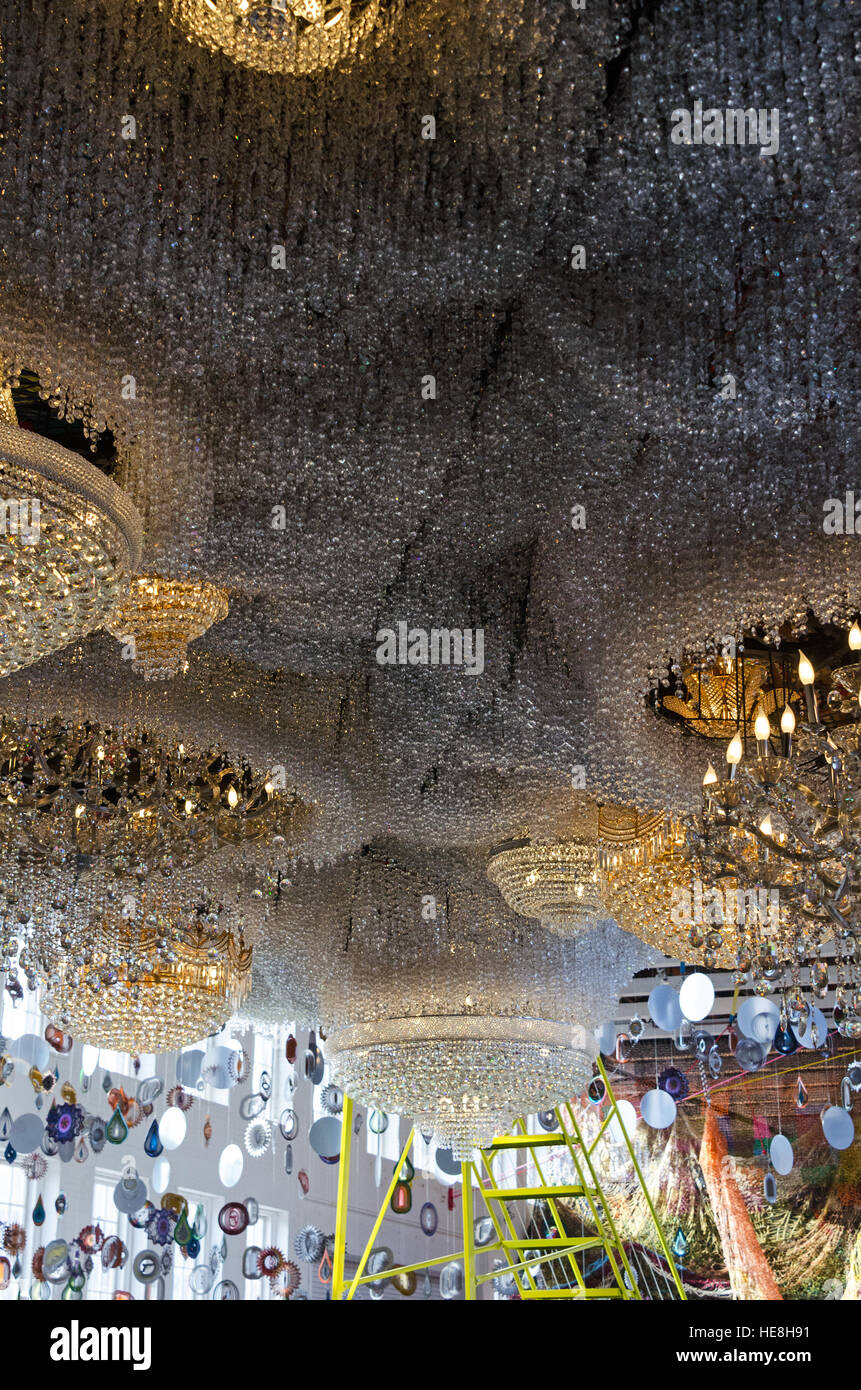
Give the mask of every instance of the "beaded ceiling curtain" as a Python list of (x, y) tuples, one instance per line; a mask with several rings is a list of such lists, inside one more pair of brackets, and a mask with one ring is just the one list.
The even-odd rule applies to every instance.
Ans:
[[(353, 862), (379, 836), (397, 861), (407, 841), (440, 857), (468, 847), (480, 875), (491, 847), (506, 836), (572, 833), (572, 768), (584, 768), (587, 791), (646, 806), (683, 805), (699, 786), (700, 758), (656, 723), (643, 702), (649, 664), (723, 622), (780, 617), (858, 589), (853, 540), (822, 535), (823, 500), (843, 495), (857, 449), (857, 204), (850, 189), (858, 122), (847, 95), (857, 37), (848, 3), (757, 0), (570, 6), (547, 0), (407, 0), (392, 31), (349, 63), (305, 77), (263, 75), (188, 41), (156, 0), (3, 1), (0, 354), (115, 437), (120, 479), (144, 517), (144, 570), (205, 579), (229, 591), (231, 612), (192, 648), (189, 676), (152, 694), (102, 633), (3, 682), (6, 710), (131, 719), (233, 748), (261, 766), (281, 765), (312, 808), (298, 851), (309, 860)], [(377, 631), (400, 624), (483, 630), (482, 673), (377, 663)], [(779, 110), (778, 150), (672, 144), (671, 112), (695, 103)], [(346, 910), (349, 895), (336, 874), (326, 906)]]

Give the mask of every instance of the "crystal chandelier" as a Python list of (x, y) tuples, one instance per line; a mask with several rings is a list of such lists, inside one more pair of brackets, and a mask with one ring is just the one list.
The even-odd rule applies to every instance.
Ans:
[(221, 919), (229, 917), (222, 909), (206, 905), (191, 917), (163, 909), (145, 911), (140, 924), (117, 913), (97, 914), (77, 928), (66, 922), (54, 936), (42, 936), (32, 947), (41, 988), (40, 1006), (49, 1019), (81, 1042), (134, 1054), (175, 1050), (199, 1040), (223, 1026), (248, 996), (251, 984), (252, 948), (245, 943), (241, 923), (235, 931)]
[(103, 625), (108, 620), (141, 556), (141, 522), (136, 509), (114, 482), (80, 456), (44, 438), (19, 428), (9, 388), (0, 387), (0, 494), (3, 520), (0, 543), (3, 582), (0, 600), (0, 676), (33, 663)]
[(755, 992), (764, 996), (780, 986), (784, 991), (784, 1021), (803, 1023), (810, 1013), (804, 987), (816, 998), (824, 998), (829, 988), (829, 964), (821, 949), (834, 936), (837, 965), (836, 1022), (847, 1036), (861, 1036), (861, 994), (856, 962), (861, 958), (861, 725), (861, 669), (854, 654), (861, 651), (861, 628), (855, 620), (848, 630), (817, 624), (812, 616), (804, 635), (785, 633), (778, 647), (762, 652), (749, 637), (734, 658), (732, 676), (741, 691), (754, 686), (758, 698), (736, 728), (721, 760), (722, 777), (710, 763), (703, 779), (703, 810), (686, 819), (685, 857), (703, 880), (724, 889), (726, 900), (760, 905), (758, 911), (737, 911), (736, 981), (751, 977)]
[(493, 855), (487, 867), (487, 877), (497, 887), (508, 906), (521, 916), (538, 919), (544, 927), (562, 934), (576, 935), (593, 925), (604, 912), (599, 882), (597, 849), (594, 842), (575, 841), (549, 844), (527, 842), (502, 849)]
[(614, 1013), (620, 988), (653, 954), (607, 921), (578, 938), (560, 936), (509, 913), (489, 887), (477, 890), (471, 877), (443, 884), (432, 894), (433, 872), (409, 872), (386, 860), (366, 860), (354, 885), (348, 922), (339, 914), (330, 921), (309, 901), (306, 917), (296, 911), (288, 891), (275, 912), (288, 915), (292, 957), (291, 1008), (326, 1029), (333, 1079), (355, 1098), (378, 1109), (403, 1114), (461, 1157), (508, 1126), (516, 1116), (548, 1109), (582, 1091), (590, 1078), (597, 1049), (593, 1029)]
[(227, 592), (207, 583), (170, 579), (155, 575), (144, 575), (132, 579), (127, 597), (118, 605), (106, 627), (109, 632), (130, 648), (132, 670), (147, 680), (167, 680), (188, 670), (188, 644), (201, 636), (215, 623), (222, 621), (228, 614)]
[(379, 43), (392, 31), (403, 9), (402, 0), (159, 0), (160, 6), (167, 9), (172, 21), (185, 32), (189, 40), (213, 50), (220, 50), (236, 62), (271, 73), (306, 74), (353, 59), (362, 41), (374, 35)]
[(7, 862), (25, 845), (31, 856), (54, 870), (80, 873), (97, 865), (109, 875), (145, 881), (154, 873), (168, 879), (222, 845), (242, 845), (284, 831), (292, 805), (270, 778), (214, 749), (200, 751), (186, 744), (164, 745), (144, 731), (128, 732), (90, 724), (79, 725), (56, 718), (42, 725), (4, 718), (0, 722), (0, 839)]

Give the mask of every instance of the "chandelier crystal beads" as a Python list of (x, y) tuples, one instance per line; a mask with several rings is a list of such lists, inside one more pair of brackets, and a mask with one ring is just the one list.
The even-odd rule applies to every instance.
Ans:
[(372, 36), (381, 42), (394, 26), (403, 7), (402, 0), (158, 0), (191, 41), (213, 50), (220, 50), (237, 63), (275, 74), (307, 74), (353, 60), (361, 43)]

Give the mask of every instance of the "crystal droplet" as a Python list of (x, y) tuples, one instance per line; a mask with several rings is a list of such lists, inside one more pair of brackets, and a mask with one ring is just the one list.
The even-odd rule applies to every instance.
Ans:
[(109, 1073), (106, 1071), (102, 1079), (102, 1088), (106, 1095), (113, 1087), (113, 1082)]
[(20, 1258), (17, 1254), (12, 1266), (12, 1273), (15, 1278), (18, 1279), (22, 1272), (22, 1267)]
[(188, 1223), (184, 1208), (175, 1224), (173, 1236), (175, 1242), (180, 1246), (186, 1246), (192, 1238), (192, 1231)]
[(205, 1145), (208, 1146), (212, 1136), (213, 1129), (210, 1116), (207, 1114), (203, 1129), (203, 1133)]
[(809, 1097), (808, 1091), (799, 1073), (797, 1079), (797, 1083), (795, 1103), (797, 1109), (802, 1110), (806, 1107)]
[(8, 1139), (12, 1126), (12, 1118), (8, 1108), (4, 1108), (0, 1117), (0, 1141)]
[(40, 1193), (33, 1209), (32, 1216), (33, 1224), (38, 1227), (44, 1223), (46, 1214), (41, 1195)]
[(677, 1259), (682, 1260), (685, 1256), (689, 1247), (689, 1243), (681, 1226), (679, 1226), (676, 1233), (672, 1246), (672, 1252)]
[(415, 1177), (415, 1167), (408, 1156), (402, 1166), (400, 1174), (400, 1180), (406, 1183), (412, 1182)]
[(67, 1206), (67, 1200), (66, 1195), (61, 1191), (57, 1196), (54, 1203), (56, 1212), (60, 1217), (65, 1213)]
[(106, 1137), (109, 1142), (116, 1145), (123, 1143), (128, 1135), (128, 1127), (123, 1117), (119, 1104), (113, 1114), (106, 1127)]
[[(89, 1155), (89, 1151), (84, 1138), (82, 1136), (75, 1150), (75, 1161), (79, 1163), (85, 1162)], [(117, 1142), (122, 1142), (118, 1140)]]
[(157, 1120), (153, 1119), (145, 1139), (144, 1145), (144, 1149), (147, 1155), (154, 1158), (160, 1156), (163, 1151), (163, 1146), (161, 1142)]
[(7, 1145), (4, 1151), (4, 1156), (6, 1160), (10, 1165), (16, 1161), (17, 1153), (10, 1141)]
[(206, 1233), (208, 1225), (203, 1205), (198, 1202), (192, 1227), (193, 1235), (201, 1240)]
[(426, 1270), (424, 1275), (423, 1284), (423, 1297), (427, 1299), (432, 1297), (432, 1283), (429, 1271)]

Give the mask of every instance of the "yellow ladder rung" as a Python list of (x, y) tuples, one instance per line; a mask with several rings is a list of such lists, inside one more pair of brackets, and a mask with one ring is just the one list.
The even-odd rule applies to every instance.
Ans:
[(526, 1240), (504, 1239), (501, 1243), (502, 1247), (507, 1249), (528, 1250), (538, 1250), (547, 1248), (584, 1249), (592, 1246), (605, 1244), (602, 1238), (598, 1235), (587, 1237), (555, 1237), (524, 1239)]
[[(504, 1189), (484, 1187), (483, 1191), (485, 1196), (500, 1201), (531, 1200), (543, 1198), (583, 1197), (587, 1195), (586, 1189), (580, 1186), (542, 1187), (533, 1186)], [(598, 1195), (593, 1191), (593, 1196)]]
[[(486, 1147), (484, 1152), (492, 1152), (510, 1149), (557, 1146), (566, 1144), (566, 1136), (560, 1132), (554, 1132), (537, 1135), (516, 1135), (499, 1137)], [(572, 1141), (574, 1136), (568, 1136)]]
[(562, 1289), (532, 1290), (521, 1290), (521, 1296), (522, 1300), (541, 1299), (565, 1299), (575, 1301), (585, 1299), (623, 1299), (624, 1295), (620, 1289), (614, 1288), (587, 1289), (579, 1290), (575, 1284)]

